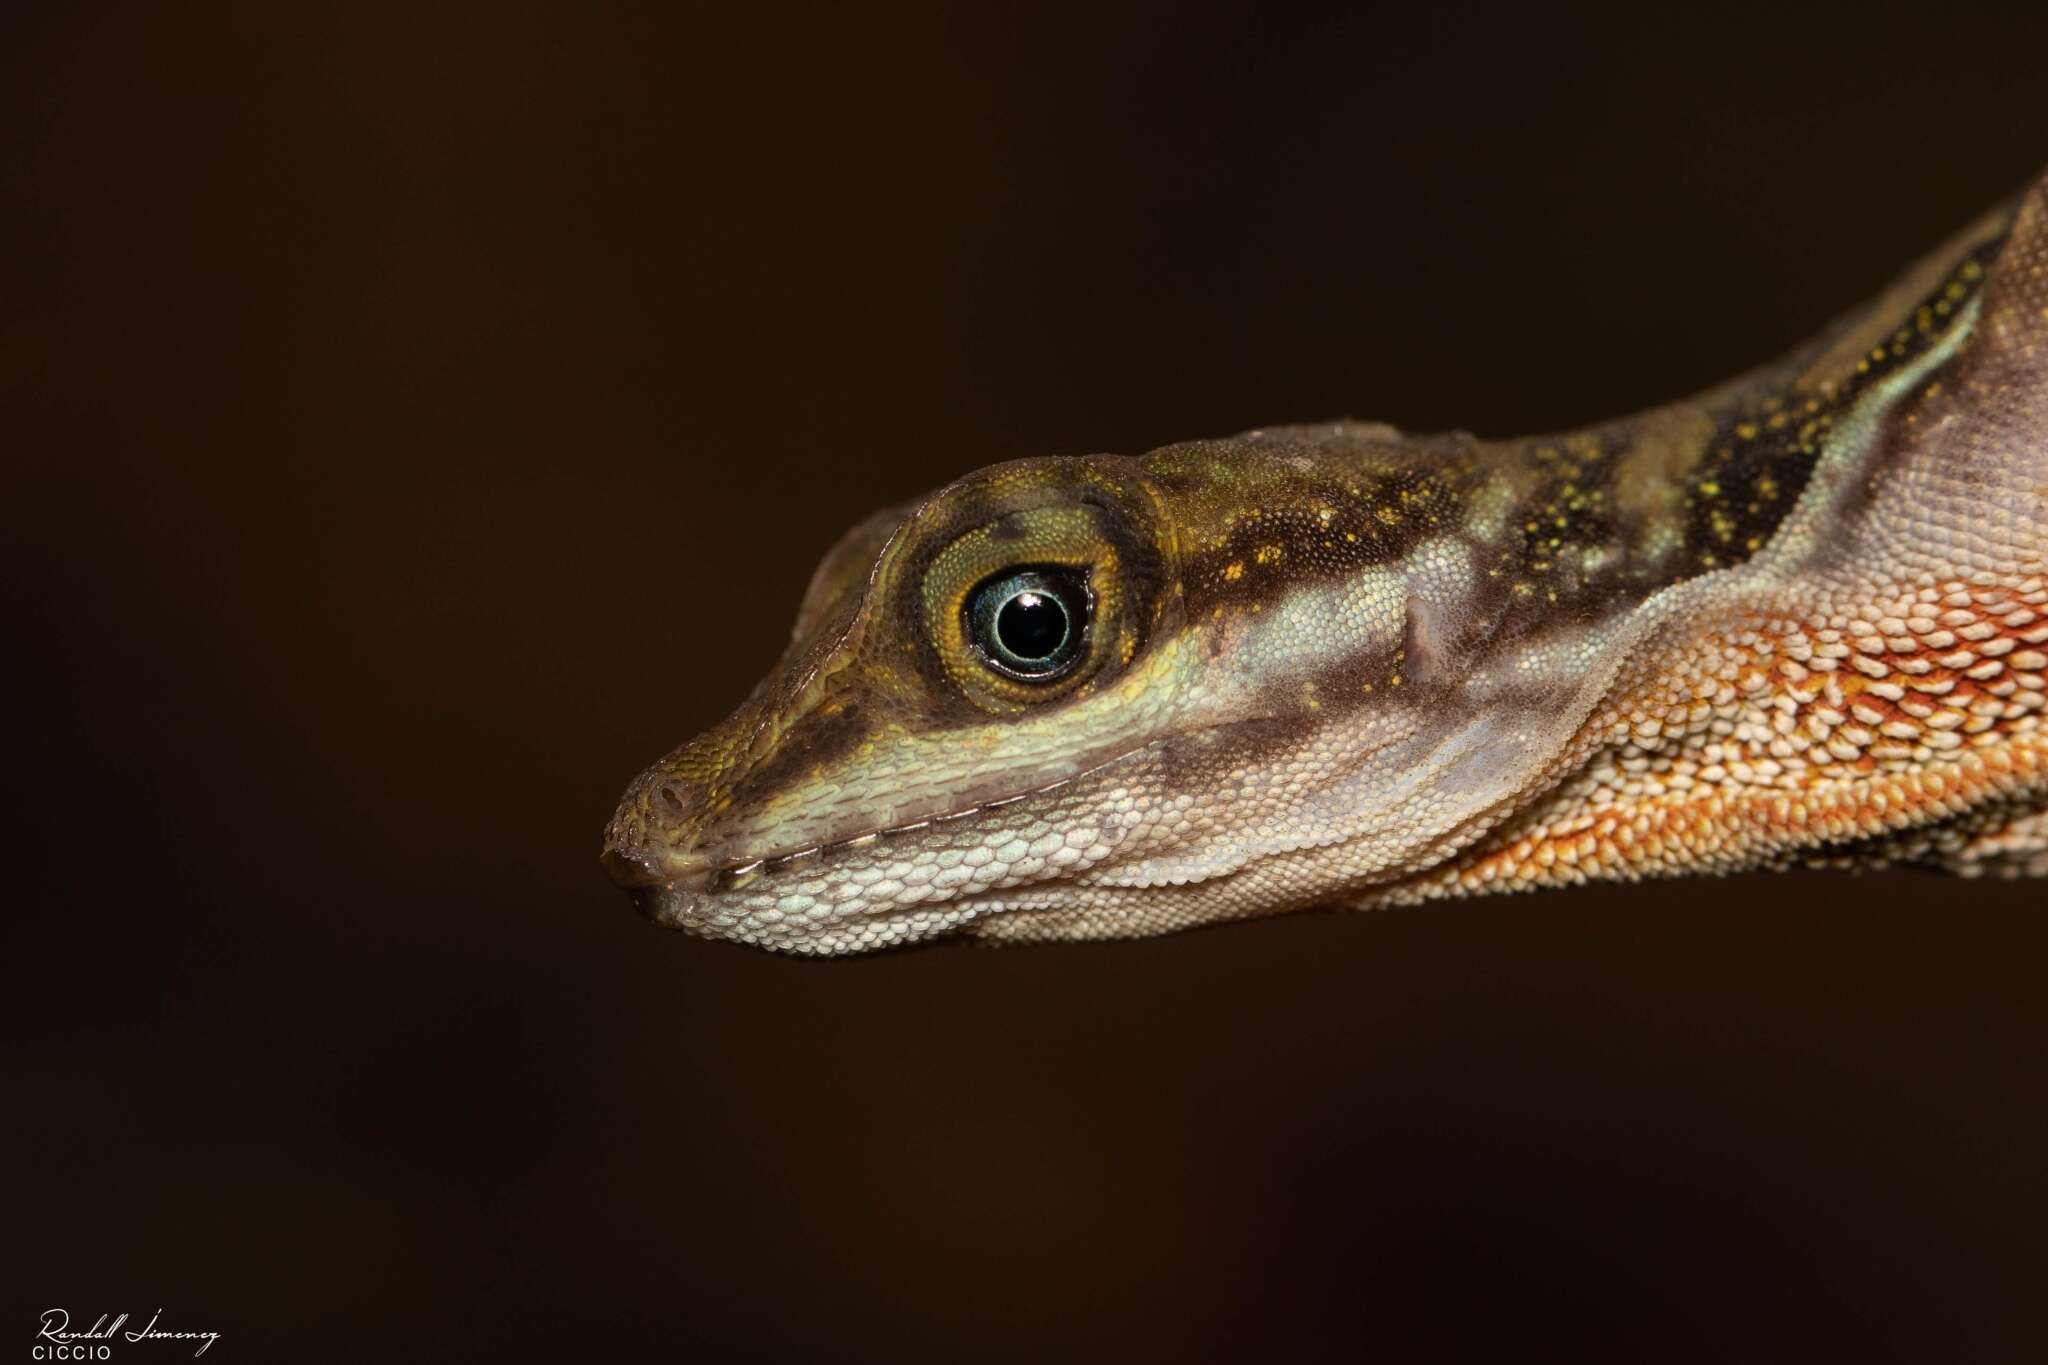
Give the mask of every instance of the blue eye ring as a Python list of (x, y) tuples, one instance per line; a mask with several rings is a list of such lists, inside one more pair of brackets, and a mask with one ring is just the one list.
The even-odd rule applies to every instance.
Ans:
[(1010, 568), (984, 581), (969, 596), (966, 609), (967, 636), (985, 664), (995, 672), (1022, 682), (1048, 682), (1069, 673), (1084, 658), (1094, 602), (1084, 572), (1061, 566), (1031, 566)]

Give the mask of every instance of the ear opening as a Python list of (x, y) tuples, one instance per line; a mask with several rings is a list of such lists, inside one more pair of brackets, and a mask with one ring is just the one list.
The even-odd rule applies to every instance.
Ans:
[(1448, 642), (1445, 637), (1447, 626), (1444, 609), (1411, 592), (1407, 597), (1401, 649), (1402, 673), (1419, 684), (1443, 677)]

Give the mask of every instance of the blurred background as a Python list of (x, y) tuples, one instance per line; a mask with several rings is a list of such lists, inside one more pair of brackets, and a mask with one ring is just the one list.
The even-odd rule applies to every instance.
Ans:
[(1933, 5), (1481, 12), (1454, 7), (593, 7), (494, 5), (13, 7), (0, 22), (0, 389), (16, 891), (5, 921), (11, 1335), (52, 1305), (223, 1332), (208, 1360), (588, 1358), (995, 1359), (2040, 1359), (2048, 923), (2041, 886), (1821, 875), (1624, 887), (1365, 915), (1311, 915), (1137, 943), (1014, 951), (953, 947), (821, 966), (685, 939), (643, 924), (596, 867), (601, 826), (634, 771), (724, 714), (772, 660), (815, 558), (854, 517), (999, 458), (1112, 450), (1345, 414), (1501, 436), (1558, 428), (1682, 396), (1791, 345), (2048, 164), (2048, 9)]

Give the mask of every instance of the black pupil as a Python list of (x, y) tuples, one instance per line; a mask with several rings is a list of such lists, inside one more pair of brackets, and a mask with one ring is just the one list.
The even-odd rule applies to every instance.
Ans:
[(1033, 567), (1019, 566), (987, 579), (974, 592), (967, 606), (965, 627), (984, 662), (994, 671), (1024, 682), (1045, 682), (1064, 675), (1082, 661), (1093, 606), (1084, 575), (1062, 566)]
[(1043, 660), (1051, 657), (1065, 641), (1069, 627), (1066, 610), (1056, 598), (1035, 590), (1026, 590), (1013, 595), (999, 610), (995, 624), (998, 639), (1005, 650), (1021, 660)]

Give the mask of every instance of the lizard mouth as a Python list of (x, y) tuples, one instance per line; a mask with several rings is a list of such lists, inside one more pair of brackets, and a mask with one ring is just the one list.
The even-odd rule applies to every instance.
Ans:
[(898, 824), (871, 828), (848, 836), (750, 857), (715, 859), (700, 852), (677, 852), (609, 846), (599, 858), (608, 876), (648, 918), (666, 923), (676, 918), (680, 908), (748, 887), (761, 879), (794, 870), (811, 869), (840, 855), (976, 819), (1027, 800), (1052, 794), (1139, 756), (1161, 742), (1153, 739), (1068, 775), (1019, 792)]
[(600, 861), (613, 882), (630, 894), (654, 888), (714, 894), (741, 889), (763, 876), (813, 864), (828, 857), (975, 818), (1031, 798), (1052, 793), (1142, 752), (1134, 749), (1082, 771), (1026, 791), (900, 824), (870, 829), (860, 833), (799, 848), (742, 859), (714, 860), (696, 853), (661, 856), (613, 847), (603, 851)]

